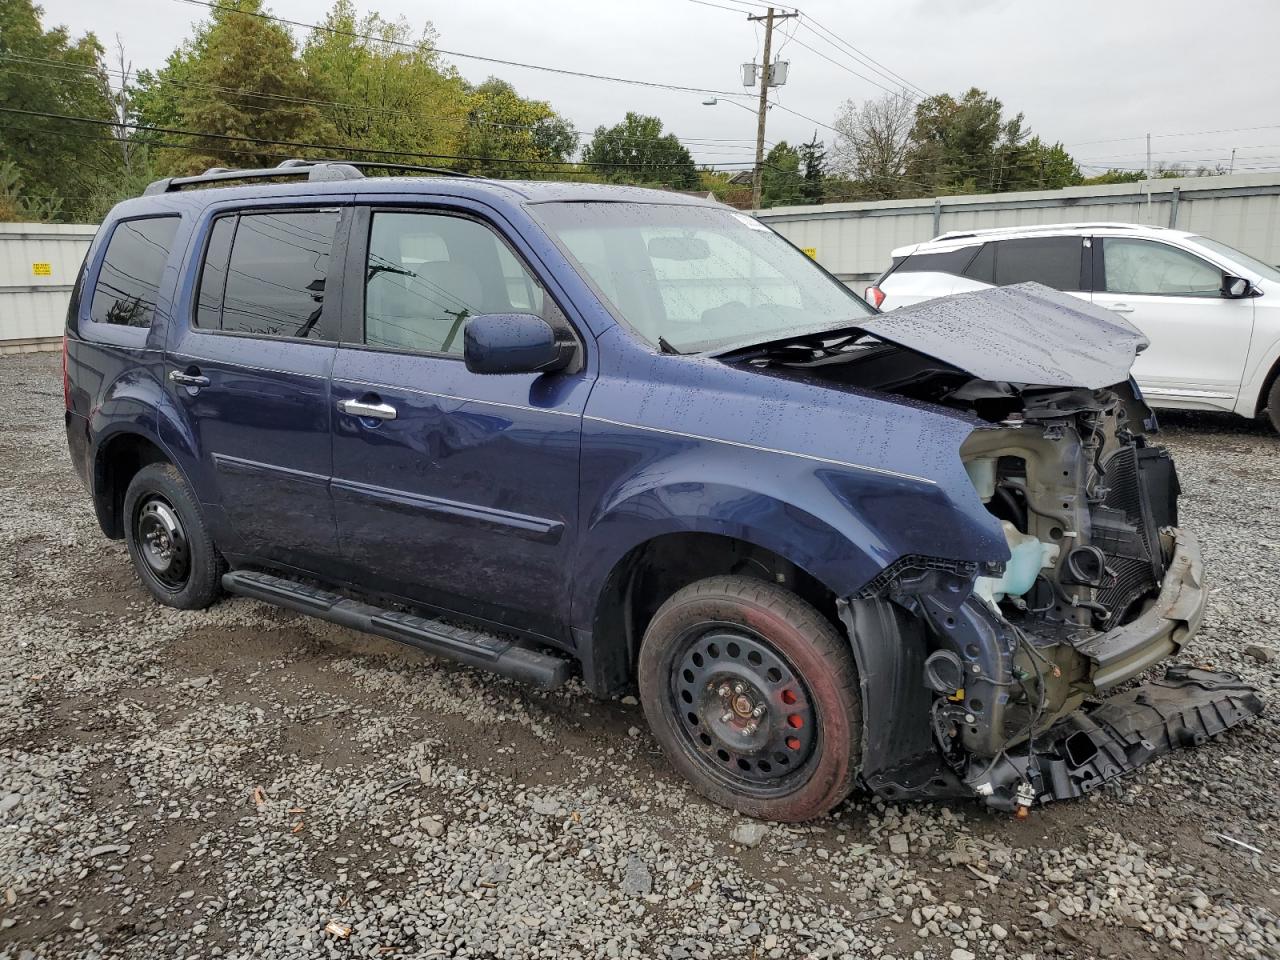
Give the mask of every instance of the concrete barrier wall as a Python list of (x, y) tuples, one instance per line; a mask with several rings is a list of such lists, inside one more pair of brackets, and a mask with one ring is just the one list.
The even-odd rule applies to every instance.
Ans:
[(59, 348), (71, 290), (85, 253), (97, 229), (97, 225), (22, 223), (0, 223), (0, 354)]

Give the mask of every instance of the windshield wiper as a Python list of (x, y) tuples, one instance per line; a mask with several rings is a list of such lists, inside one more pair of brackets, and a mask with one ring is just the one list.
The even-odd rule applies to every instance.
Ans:
[(678, 350), (668, 342), (664, 336), (659, 336), (657, 342), (658, 346), (663, 354), (682, 355), (682, 351)]

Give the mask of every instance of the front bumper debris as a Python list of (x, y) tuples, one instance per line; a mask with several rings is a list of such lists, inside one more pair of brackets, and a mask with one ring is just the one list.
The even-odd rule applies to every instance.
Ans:
[(1203, 585), (1203, 566), (1198, 543), (1189, 532), (1175, 528), (1170, 531), (1174, 542), (1173, 552), (1158, 594), (1152, 606), (1130, 622), (1076, 644), (1076, 649), (1096, 664), (1090, 679), (1095, 691), (1102, 692), (1140, 674), (1155, 663), (1177, 654), (1200, 628), (1208, 595)]
[(1256, 690), (1230, 673), (1211, 671), (1183, 665), (1170, 666), (1164, 679), (1143, 684), (1063, 717), (1019, 755), (1002, 755), (982, 782), (970, 785), (993, 808), (1012, 811), (1019, 805), (1018, 790), (1040, 803), (1078, 797), (1131, 772), (1153, 759), (1178, 749), (1196, 746), (1261, 713), (1264, 705)]

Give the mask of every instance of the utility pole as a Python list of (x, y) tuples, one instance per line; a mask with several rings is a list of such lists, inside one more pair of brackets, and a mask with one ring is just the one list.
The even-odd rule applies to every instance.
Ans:
[(774, 7), (768, 7), (766, 15), (748, 15), (748, 21), (765, 22), (765, 31), (763, 47), (763, 61), (760, 73), (760, 86), (755, 164), (753, 180), (753, 209), (760, 209), (762, 204), (762, 195), (766, 117), (768, 106), (768, 89), (772, 80), (771, 51), (772, 33), (775, 22), (799, 16), (798, 12), (786, 13), (775, 13)]
[(1146, 133), (1146, 179), (1150, 180), (1152, 177), (1151, 150), (1151, 133)]

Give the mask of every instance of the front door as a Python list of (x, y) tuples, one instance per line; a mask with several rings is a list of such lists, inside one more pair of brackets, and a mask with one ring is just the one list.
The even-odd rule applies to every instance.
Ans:
[(188, 322), (172, 325), (167, 357), (168, 387), (200, 454), (201, 489), (226, 552), (308, 568), (337, 556), (337, 540), (328, 485), (331, 468), (329, 379), (336, 350), (339, 304), (326, 294), (330, 255), (342, 216), (338, 209), (296, 209), (228, 212), (215, 218), (200, 259), (198, 286)]
[(342, 550), (355, 576), (370, 588), (528, 632), (556, 635), (566, 616), (577, 507), (581, 416), (592, 381), (585, 371), (545, 374), (479, 375), (468, 372), (463, 361), (463, 327), (468, 316), (485, 313), (535, 312), (554, 324), (568, 322), (534, 272), (492, 226), (467, 209), (366, 209), (352, 229), (344, 304), (344, 342), (337, 352), (332, 383), (334, 411), (332, 490)]
[(1254, 311), (1252, 299), (1231, 299), (1223, 296), (1223, 270), (1193, 253), (1160, 241), (1127, 237), (1094, 238), (1102, 254), (1095, 261), (1094, 303), (1113, 311), (1137, 326), (1150, 339), (1150, 346), (1138, 356), (1132, 372), (1144, 394), (1157, 405), (1209, 406), (1232, 410), (1240, 385), (1252, 334)]

